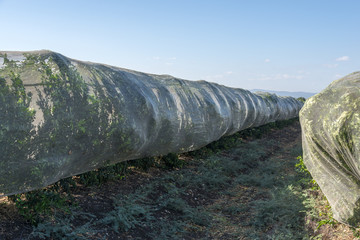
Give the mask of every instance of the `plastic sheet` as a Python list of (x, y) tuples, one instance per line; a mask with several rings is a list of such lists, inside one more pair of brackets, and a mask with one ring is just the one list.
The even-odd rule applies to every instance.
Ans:
[(204, 81), (188, 81), (165, 75), (152, 75), (101, 64), (77, 61), (49, 51), (35, 52), (0, 52), (0, 194), (9, 195), (43, 187), (64, 178), (118, 162), (145, 157), (191, 151), (202, 147), (226, 135), (230, 135), (242, 129), (261, 125), (269, 122), (297, 117), (302, 103), (290, 97), (279, 97), (264, 93), (255, 94), (242, 89), (235, 89)]
[(335, 81), (320, 93), (308, 99), (300, 113), (300, 118), (303, 135), (303, 142), (304, 162), (313, 177), (318, 184), (330, 203), (335, 219), (341, 222), (355, 226), (360, 223), (360, 203), (359, 199), (360, 195), (360, 109), (360, 72), (356, 72), (336, 81)]

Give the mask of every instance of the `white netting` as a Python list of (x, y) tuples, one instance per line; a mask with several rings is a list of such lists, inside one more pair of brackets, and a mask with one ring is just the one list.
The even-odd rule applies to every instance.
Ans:
[(0, 146), (1, 150), (0, 163), (0, 193), (7, 195), (27, 191), (45, 186), (63, 178), (92, 170), (111, 163), (151, 156), (190, 151), (204, 146), (226, 135), (230, 135), (240, 130), (278, 120), (283, 120), (297, 117), (302, 103), (290, 97), (280, 97), (264, 93), (255, 94), (242, 89), (235, 89), (204, 81), (188, 81), (164, 75), (152, 75), (100, 64), (90, 63), (73, 60), (53, 52), (44, 51), (40, 52), (0, 52)]
[(331, 206), (335, 219), (347, 224), (354, 225), (358, 224), (360, 219), (359, 203), (360, 191), (360, 166), (359, 162), (360, 144), (360, 72), (356, 72), (334, 82), (320, 93), (308, 99), (300, 113), (300, 118), (303, 134), (304, 163), (326, 196)]

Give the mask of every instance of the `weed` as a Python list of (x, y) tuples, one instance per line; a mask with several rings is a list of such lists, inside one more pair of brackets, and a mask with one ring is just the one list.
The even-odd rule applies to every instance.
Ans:
[(293, 229), (297, 229), (298, 232), (303, 230), (301, 226), (303, 226), (304, 212), (305, 208), (302, 203), (302, 199), (296, 194), (296, 190), (291, 184), (287, 188), (283, 188), (278, 190), (274, 190), (271, 194), (269, 199), (256, 201), (253, 207), (255, 211), (255, 215), (252, 224), (256, 227), (265, 228), (268, 226), (275, 226), (286, 229), (288, 228)]
[(183, 217), (184, 221), (188, 221), (196, 225), (208, 227), (211, 226), (212, 222), (212, 218), (213, 218), (211, 213), (202, 208), (198, 207), (199, 208), (191, 208), (186, 211)]
[(352, 231), (354, 236), (355, 237), (360, 239), (360, 230), (357, 228), (351, 228)]
[(165, 221), (167, 220), (160, 220), (160, 221), (152, 226), (153, 231), (149, 233), (149, 237), (152, 239), (165, 239), (172, 239), (176, 240), (177, 239), (184, 239), (183, 236), (186, 232), (187, 227), (189, 227), (188, 224), (181, 220)]
[(141, 224), (142, 221), (146, 221), (153, 220), (153, 217), (151, 211), (151, 207), (141, 202), (140, 199), (136, 199), (137, 201), (128, 197), (123, 197), (125, 198), (114, 199), (115, 209), (112, 211), (106, 214), (106, 216), (97, 223), (104, 224), (111, 224), (115, 232), (123, 231), (127, 231)]
[(47, 189), (43, 190), (37, 190), (21, 194), (14, 195), (9, 197), (15, 204), (20, 214), (33, 225), (37, 225), (43, 217), (49, 216), (57, 210), (60, 210), (64, 212), (69, 212), (69, 205), (66, 198), (62, 196), (58, 193)]
[(226, 206), (225, 208), (221, 207), (222, 212), (226, 214), (235, 216), (242, 212), (246, 212), (250, 210), (251, 209), (247, 206), (245, 206), (240, 204), (236, 204), (234, 205)]
[[(71, 214), (65, 214), (57, 212), (55, 214), (52, 221), (48, 221), (40, 223), (34, 228), (29, 238), (42, 239), (53, 239), (84, 240), (89, 239), (89, 237), (93, 236), (97, 233), (92, 229), (93, 220), (96, 216), (86, 213), (77, 211), (76, 209), (72, 209)], [(79, 226), (76, 226), (72, 223), (75, 219), (78, 221), (82, 221), (85, 223)]]
[(161, 161), (164, 163), (165, 167), (165, 168), (170, 169), (181, 168), (186, 163), (183, 160), (179, 159), (179, 158), (178, 154), (172, 153), (170, 153), (166, 155), (161, 157)]
[(119, 163), (102, 168), (92, 171), (88, 172), (78, 175), (79, 183), (84, 185), (87, 186), (95, 185), (99, 185), (108, 181), (111, 180), (124, 178), (127, 172), (128, 163), (126, 162), (122, 162), (120, 163)]
[(154, 167), (158, 165), (156, 161), (155, 157), (145, 157), (147, 158), (143, 158), (130, 161), (129, 164), (131, 164), (131, 166), (133, 166), (139, 169), (147, 172), (151, 167)]
[(297, 157), (298, 163), (295, 164), (295, 167), (297, 171), (306, 175), (310, 174), (305, 165), (303, 161), (303, 160), (302, 156), (299, 156)]
[(318, 229), (323, 225), (330, 224), (328, 225), (334, 226), (336, 223), (335, 219), (332, 217), (328, 217), (330, 218), (324, 219), (319, 221), (318, 224), (317, 229)]

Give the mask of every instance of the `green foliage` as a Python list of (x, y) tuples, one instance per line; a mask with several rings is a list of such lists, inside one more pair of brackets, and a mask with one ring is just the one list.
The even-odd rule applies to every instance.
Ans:
[(129, 163), (125, 162), (121, 162), (116, 164), (105, 167), (91, 171), (78, 175), (79, 179), (79, 183), (84, 185), (87, 186), (96, 185), (100, 185), (107, 182), (107, 181), (124, 178), (128, 170), (127, 168)]
[(4, 58), (4, 62), (3, 63), (7, 68), (11, 68), (12, 69), (17, 68), (17, 66), (16, 61), (12, 60), (9, 59), (6, 53), (4, 54), (0, 54), (0, 57), (3, 57)]
[[(31, 93), (26, 93), (24, 85), (19, 75), (11, 70), (18, 71), (15, 67), (8, 65), (12, 62), (4, 56), (6, 68), (1, 71), (7, 79), (0, 77), (0, 139), (0, 151), (5, 158), (0, 158), (0, 188), (4, 192), (12, 192), (27, 191), (31, 188), (40, 187), (44, 181), (44, 176), (58, 176), (60, 166), (72, 166), (71, 172), (78, 172), (83, 171), (83, 161), (94, 166), (103, 165), (114, 160), (114, 156), (124, 154), (131, 149), (132, 135), (123, 126), (124, 120), (119, 111), (114, 111), (113, 103), (107, 98), (100, 86), (94, 86), (90, 95), (89, 87), (75, 68), (68, 65), (57, 54), (46, 60), (39, 56), (28, 55), (24, 65), (35, 65), (42, 75), (42, 86), (37, 89), (39, 98), (37, 104), (43, 114), (43, 123), (35, 128), (33, 122), (36, 112), (30, 108)], [(101, 183), (106, 179), (111, 179), (122, 175), (116, 167), (110, 167), (106, 170), (100, 169), (96, 173), (83, 177), (84, 181)], [(19, 165), (25, 164), (28, 166), (20, 169)], [(72, 164), (75, 158), (78, 164)], [(90, 158), (94, 163), (89, 162)]]
[(205, 158), (210, 156), (215, 153), (231, 148), (242, 142), (242, 139), (253, 138), (259, 139), (265, 134), (269, 133), (272, 130), (277, 129), (281, 129), (285, 127), (289, 126), (298, 120), (298, 117), (293, 119), (273, 122), (257, 127), (250, 128), (242, 130), (230, 136), (226, 136), (219, 139), (219, 140), (215, 141), (200, 149), (186, 153), (184, 154), (186, 155), (198, 158)]
[(265, 229), (269, 226), (275, 225), (282, 224), (284, 228), (298, 229), (298, 231), (302, 231), (303, 220), (305, 215), (303, 212), (304, 211), (304, 207), (302, 203), (302, 200), (296, 193), (298, 190), (294, 188), (294, 186), (290, 185), (285, 188), (275, 189), (275, 191), (271, 192), (270, 199), (256, 201), (253, 207), (255, 210), (255, 215), (252, 223), (255, 227), (260, 228), (265, 228)]
[(303, 160), (302, 156), (299, 156), (297, 157), (298, 163), (295, 164), (295, 167), (298, 172), (302, 173), (308, 175), (306, 174), (310, 174), (305, 165), (303, 161)]
[[(26, 94), (23, 83), (18, 74), (10, 71), (10, 78), (11, 84), (9, 85), (4, 78), (0, 78), (0, 150), (1, 154), (0, 161), (0, 189), (7, 191), (14, 191), (13, 186), (24, 186), (26, 189), (26, 180), (28, 180), (31, 172), (17, 172), (19, 158), (25, 162), (32, 160), (30, 154), (32, 146), (31, 142), (34, 132), (32, 122), (34, 119), (35, 111), (30, 108), (31, 94)], [(18, 187), (16, 187), (15, 191), (19, 191)], [(18, 178), (20, 174), (22, 178)]]
[(352, 231), (354, 236), (355, 237), (359, 239), (360, 239), (360, 230), (357, 228), (351, 228)]
[(231, 148), (232, 147), (233, 147), (240, 141), (239, 136), (239, 134), (235, 134), (231, 136), (226, 136), (217, 141), (215, 141), (205, 146), (211, 150), (211, 152), (216, 153), (222, 150), (226, 150)]
[(147, 172), (151, 167), (155, 167), (160, 165), (157, 162), (155, 157), (146, 157), (148, 158), (143, 158), (129, 161), (129, 163), (130, 165), (135, 167), (139, 169)]
[[(94, 237), (97, 233), (93, 228), (93, 219), (95, 219), (95, 216), (87, 213), (77, 211), (76, 209), (71, 209), (70, 214), (67, 214), (56, 212), (53, 220), (39, 223), (36, 227), (34, 227), (29, 239), (53, 239), (76, 240), (86, 240)], [(76, 227), (73, 223), (74, 220), (78, 221), (82, 221), (86, 223)]]
[(306, 99), (304, 97), (300, 97), (295, 100), (297, 100), (303, 103), (305, 103)]
[(21, 194), (14, 195), (9, 197), (15, 204), (20, 214), (33, 225), (37, 225), (44, 217), (51, 215), (57, 211), (61, 210), (62, 211), (67, 212), (69, 211), (67, 199), (58, 193), (54, 191), (48, 190), (38, 190), (34, 191)]
[(76, 181), (71, 177), (63, 179), (62, 179), (54, 184), (52, 185), (51, 189), (53, 189), (55, 191), (62, 191), (69, 194), (71, 190), (72, 189), (76, 188)]
[(108, 225), (109, 224), (113, 226), (114, 231), (118, 232), (121, 231), (127, 231), (137, 226), (141, 225), (143, 221), (150, 221), (154, 219), (152, 215), (151, 208), (147, 205), (142, 203), (141, 198), (132, 195), (130, 200), (129, 197), (114, 199), (115, 208), (112, 212), (107, 213), (105, 217), (99, 221), (100, 224), (104, 224)]
[(69, 205), (72, 199), (71, 191), (76, 188), (76, 184), (77, 182), (86, 186), (97, 185), (104, 183), (110, 180), (121, 179), (125, 176), (127, 169), (127, 163), (119, 163), (114, 165), (88, 172), (79, 175), (76, 181), (72, 178), (63, 179), (48, 188), (41, 190), (36, 190), (21, 194), (9, 196), (9, 199), (14, 202), (20, 214), (33, 225), (37, 225), (44, 222), (48, 216), (50, 216), (56, 212), (69, 212)]
[(266, 93), (268, 92), (264, 93), (263, 94), (262, 96), (264, 100), (268, 100), (270, 102), (276, 103), (278, 100), (277, 96), (275, 95), (277, 94)]
[[(114, 210), (106, 214), (98, 223), (101, 224), (111, 225), (116, 232), (129, 231), (134, 228), (146, 230), (153, 239), (180, 239), (192, 230), (202, 226), (210, 226), (212, 217), (210, 213), (201, 208), (190, 206), (184, 197), (186, 189), (177, 187), (174, 182), (177, 172), (170, 172), (170, 176), (158, 179), (147, 185), (140, 188), (135, 192), (127, 196), (117, 196), (114, 200)], [(159, 214), (164, 217), (158, 218)]]
[(320, 188), (316, 182), (312, 177), (310, 173), (307, 169), (303, 161), (302, 155), (297, 157), (298, 162), (295, 165), (295, 170), (300, 174), (301, 178), (299, 179), (299, 183), (303, 184), (304, 186), (311, 187), (312, 190), (320, 190)]
[[(115, 156), (120, 156), (131, 150), (132, 134), (123, 127), (124, 119), (119, 111), (105, 94), (100, 85), (92, 86), (91, 95), (89, 86), (74, 67), (66, 63), (57, 55), (53, 55), (46, 61), (40, 58), (35, 61), (29, 56), (27, 62), (31, 61), (38, 66), (42, 74), (42, 81), (43, 91), (38, 90), (39, 99), (37, 103), (43, 113), (44, 121), (37, 130), (37, 136), (31, 141), (34, 148), (34, 159), (40, 162), (34, 161), (33, 177), (57, 175), (60, 166), (72, 166), (71, 172), (78, 172), (83, 171), (83, 165), (103, 166), (107, 163), (114, 161)], [(124, 166), (117, 165), (99, 169), (92, 173), (81, 175), (81, 181), (85, 184), (100, 184), (108, 179), (122, 178)], [(42, 161), (45, 159), (54, 159), (51, 161)], [(45, 135), (48, 141), (43, 141)]]
[(288, 126), (292, 125), (294, 122), (298, 121), (298, 118), (294, 118), (292, 119), (272, 122), (258, 127), (249, 128), (241, 131), (240, 133), (239, 131), (241, 139), (242, 138), (245, 138), (252, 137), (257, 139), (268, 133), (272, 130), (277, 129), (281, 129)]
[(336, 223), (335, 219), (331, 216), (329, 218), (325, 219), (319, 221), (318, 224), (317, 229), (318, 229), (322, 226), (328, 224), (332, 226), (334, 226)]
[(170, 169), (181, 168), (186, 163), (183, 160), (179, 159), (179, 158), (178, 154), (172, 153), (170, 153), (166, 155), (161, 157), (161, 162), (163, 162), (165, 167), (165, 168)]
[[(245, 235), (252, 239), (307, 239), (307, 234), (305, 228), (305, 216), (311, 208), (310, 204), (306, 204), (307, 197), (304, 192), (307, 186), (301, 183), (300, 179), (306, 177), (306, 183), (311, 181), (307, 178), (311, 175), (303, 175), (304, 167), (303, 162), (297, 163), (296, 169), (301, 169), (295, 171), (294, 161), (286, 160), (273, 156), (269, 157), (264, 153), (266, 161), (262, 161), (263, 157), (260, 157), (256, 164), (252, 163), (247, 169), (243, 170), (243, 174), (237, 176), (235, 181), (242, 186), (246, 186), (251, 189), (255, 187), (258, 197), (254, 196), (255, 200), (249, 204), (240, 207), (235, 205), (234, 211), (247, 211), (249, 217), (242, 224), (247, 230)], [(289, 151), (295, 159), (296, 155), (300, 150), (295, 151)], [(268, 144), (267, 149), (271, 149), (276, 142)]]

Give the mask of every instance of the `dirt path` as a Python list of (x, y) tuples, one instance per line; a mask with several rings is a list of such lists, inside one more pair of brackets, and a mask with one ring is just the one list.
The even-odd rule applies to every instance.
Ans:
[(335, 227), (323, 226), (317, 231), (316, 218), (310, 217), (319, 213), (311, 208), (317, 201), (310, 201), (306, 193), (313, 190), (306, 190), (306, 184), (302, 183), (303, 176), (295, 170), (296, 159), (301, 153), (301, 135), (299, 123), (295, 123), (282, 129), (271, 130), (260, 139), (240, 139), (234, 147), (205, 158), (200, 157), (190, 158), (188, 154), (181, 157), (187, 162), (186, 167), (170, 171), (152, 167), (148, 172), (134, 170), (125, 179), (108, 182), (99, 186), (87, 187), (79, 186), (73, 190), (70, 211), (52, 211), (50, 216), (44, 216), (44, 221), (34, 228), (21, 217), (13, 204), (3, 199), (0, 211), (0, 239), (149, 239), (309, 239), (315, 236), (326, 239), (338, 231), (342, 231), (344, 239), (352, 239), (352, 234), (349, 229), (339, 224)]

